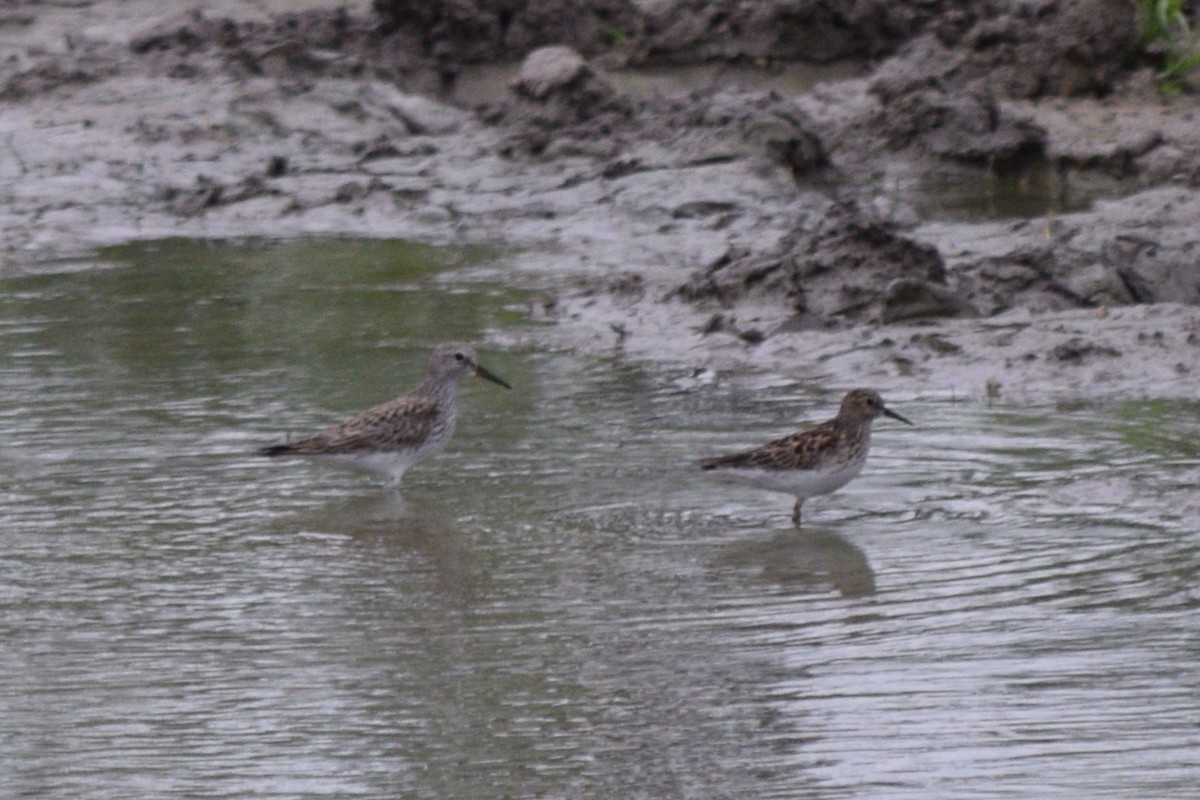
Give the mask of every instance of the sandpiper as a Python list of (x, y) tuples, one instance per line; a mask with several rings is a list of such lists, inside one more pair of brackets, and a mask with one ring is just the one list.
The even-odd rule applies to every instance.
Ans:
[(868, 455), (872, 422), (882, 414), (911, 425), (911, 421), (886, 407), (878, 393), (867, 389), (854, 389), (844, 396), (837, 416), (831, 420), (768, 443), (754, 450), (708, 459), (699, 463), (703, 470), (715, 470), (759, 488), (791, 494), (797, 497), (792, 517), (796, 525), (800, 524), (801, 506), (808, 498), (832, 492), (845, 485), (860, 473)]
[(440, 344), (433, 351), (425, 377), (414, 390), (343, 421), (309, 438), (261, 448), (258, 453), (268, 456), (289, 456), (312, 457), (381, 474), (397, 486), (407, 469), (443, 450), (454, 431), (458, 415), (458, 380), (464, 376), (472, 374), (511, 389), (508, 383), (478, 363), (475, 352), (471, 347), (455, 343)]

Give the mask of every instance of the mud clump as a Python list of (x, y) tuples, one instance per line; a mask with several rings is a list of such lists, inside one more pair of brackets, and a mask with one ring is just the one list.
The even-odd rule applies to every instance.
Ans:
[(1078, 337), (1073, 337), (1067, 341), (1057, 345), (1050, 351), (1049, 358), (1055, 362), (1065, 364), (1079, 364), (1096, 357), (1102, 357), (1115, 358), (1121, 355), (1120, 351), (1112, 347), (1088, 341)]
[(907, 277), (894, 280), (886, 287), (882, 299), (882, 322), (891, 323), (945, 317), (976, 316), (974, 307), (942, 283), (930, 280)]
[(426, 68), (426, 61), (418, 54), (386, 46), (374, 20), (349, 14), (342, 8), (279, 14), (266, 20), (242, 20), (206, 15), (199, 10), (163, 18), (132, 38), (123, 46), (80, 39), (67, 52), (43, 56), (33, 67), (15, 72), (0, 83), (0, 99), (12, 100), (48, 92), (60, 87), (92, 83), (130, 72), (187, 80), (217, 75), (237, 78), (269, 76), (295, 82), (314, 77), (354, 77), (368, 74), (398, 79)]
[(1127, 72), (1138, 46), (1138, 28), (1135, 5), (1124, 0), (1035, 0), (1031, 2), (991, 1), (968, 5), (941, 18), (931, 32), (915, 38), (898, 54), (882, 66), (874, 83), (885, 93), (893, 96), (907, 90), (982, 88), (1004, 98), (1031, 98), (1054, 96), (1105, 95)]
[(729, 253), (704, 269), (675, 291), (674, 296), (695, 303), (715, 302), (727, 307), (747, 294), (785, 300), (796, 315), (796, 323), (802, 326), (827, 326), (863, 322), (875, 323), (928, 316), (953, 316), (973, 314), (971, 307), (951, 294), (945, 286), (945, 264), (935, 248), (903, 236), (851, 203), (838, 203), (816, 219), (801, 221), (773, 250), (765, 254)]
[[(815, 175), (830, 163), (826, 149), (802, 111), (773, 92), (741, 93), (706, 91), (639, 102), (618, 93), (606, 77), (573, 49), (560, 45), (536, 49), (524, 61), (507, 97), (482, 112), (483, 120), (507, 130), (502, 151), (508, 155), (522, 154), (543, 157), (579, 154), (611, 159), (645, 142), (658, 142), (670, 147), (680, 161), (692, 162), (715, 158), (758, 157), (786, 166), (796, 175)], [(623, 160), (604, 169), (604, 177), (613, 178), (641, 168), (635, 161)]]
[(557, 156), (572, 151), (586, 151), (588, 143), (611, 144), (616, 131), (631, 124), (634, 112), (632, 104), (616, 92), (605, 77), (591, 67), (577, 51), (565, 46), (550, 46), (536, 50), (525, 59), (508, 98), (484, 118), (495, 124), (504, 123), (511, 132), (501, 149), (507, 154), (522, 153), (541, 156)]
[[(851, 323), (892, 323), (932, 318), (992, 316), (1018, 308), (1041, 313), (1164, 302), (1200, 303), (1200, 284), (1190, 266), (1190, 256), (1200, 244), (1184, 222), (1189, 213), (1200, 213), (1200, 201), (1171, 193), (1131, 213), (1126, 226), (1141, 233), (1106, 224), (1106, 216), (1090, 215), (1056, 223), (1053, 230), (1019, 221), (985, 234), (985, 239), (1010, 241), (1001, 253), (970, 253), (971, 243), (911, 239), (852, 203), (835, 204), (802, 220), (776, 246), (761, 253), (732, 249), (675, 289), (670, 296), (703, 306), (714, 303), (727, 310), (747, 301), (787, 306), (797, 327), (835, 327)], [(948, 266), (939, 254), (950, 245), (964, 251)]]
[(626, 64), (692, 64), (719, 61), (794, 61), (825, 63), (846, 59), (878, 58), (907, 49), (900, 61), (916, 74), (964, 84), (982, 77), (1001, 96), (1019, 97), (1104, 92), (1122, 72), (1138, 41), (1134, 7), (1125, 0), (989, 0), (966, 4), (949, 0), (861, 0), (852, 4), (830, 0), (640, 0), (537, 0), (517, 4), (509, 0), (374, 0), (380, 36), (445, 65), (510, 61), (545, 45), (567, 45), (590, 57), (615, 51)]
[(1119, 81), (1127, 76), (1138, 45), (1138, 27), (1133, 5), (1122, 0), (1038, 0), (1034, 2), (993, 1), (970, 5), (941, 17), (930, 31), (911, 40), (897, 55), (882, 64), (870, 81), (870, 91), (881, 103), (872, 123), (892, 150), (912, 147), (923, 155), (982, 163), (1000, 171), (1045, 159), (1047, 131), (1007, 109), (1000, 100), (1071, 96), (1103, 96), (1113, 91)]
[(835, 0), (793, 0), (789, 2), (739, 2), (735, 0), (671, 0), (645, 4), (644, 39), (635, 43), (636, 59), (644, 63), (690, 63), (734, 59), (798, 61), (825, 63), (851, 58), (875, 58), (890, 53), (936, 20), (961, 4), (947, 0), (868, 0), (864, 2), (846, 3)]
[(265, 21), (245, 20), (207, 16), (198, 10), (166, 21), (132, 39), (128, 48), (152, 72), (178, 78), (193, 78), (215, 73), (239, 77), (270, 76), (295, 80), (305, 76), (351, 77), (366, 74), (397, 77), (422, 67), (422, 59), (401, 49), (386, 47), (373, 21), (352, 15), (341, 8), (282, 14)]
[(120, 72), (120, 60), (104, 48), (83, 45), (80, 52), (73, 53), (69, 58), (44, 61), (28, 69), (17, 71), (0, 80), (0, 101), (12, 102), (44, 94), (61, 86), (79, 86), (99, 82)]
[(624, 38), (638, 35), (641, 27), (641, 14), (634, 0), (534, 0), (518, 3), (507, 0), (375, 0), (372, 5), (378, 17), (381, 34), (406, 43), (443, 64), (510, 61), (542, 46), (556, 44), (567, 45), (588, 55), (605, 51)]
[(722, 60), (800, 60), (819, 63), (851, 58), (869, 58), (888, 54), (959, 4), (950, 0), (867, 0), (850, 4), (827, 0), (771, 0), (749, 3), (732, 0), (541, 0), (523, 3), (498, 0), (377, 0), (372, 4), (385, 36), (401, 36), (441, 62), (481, 63), (514, 59), (544, 45), (559, 44), (570, 46), (588, 56), (618, 49), (623, 60), (638, 64), (691, 64)]
[(893, 149), (915, 146), (928, 155), (965, 161), (986, 163), (993, 168), (1001, 169), (1044, 157), (1046, 131), (1031, 123), (1015, 117), (1001, 108), (992, 94), (985, 89), (952, 92), (935, 89), (912, 91), (896, 91), (884, 80), (873, 87), (882, 105), (876, 121)]
[(509, 62), (545, 45), (568, 45), (587, 54), (611, 51), (618, 40), (641, 29), (632, 0), (543, 0), (519, 5), (495, 0), (412, 2), (404, 0), (376, 0), (373, 15), (354, 15), (341, 8), (318, 9), (274, 15), (265, 21), (209, 16), (198, 10), (164, 22), (131, 40), (130, 50), (157, 73), (186, 78), (218, 72), (238, 76), (270, 76), (298, 80), (307, 77), (375, 77), (422, 89), (449, 89), (464, 65)]
[(644, 104), (640, 118), (648, 135), (673, 145), (706, 137), (713, 143), (721, 142), (730, 153), (761, 157), (786, 167), (797, 177), (826, 177), (830, 161), (827, 149), (811, 121), (798, 107), (772, 91), (742, 93), (711, 91), (698, 92), (663, 103)]
[[(1194, 265), (1194, 254), (1200, 247), (1200, 235), (1188, 221), (1200, 213), (1200, 201), (1189, 190), (1157, 190), (1114, 205), (1106, 212), (1087, 212), (1046, 225), (1020, 222), (1002, 226), (985, 235), (1000, 235), (1006, 251), (998, 254), (958, 256), (948, 271), (950, 286), (987, 317), (1017, 308), (1038, 312), (1162, 303), (1200, 304), (1200, 285)], [(960, 240), (968, 253), (974, 246)]]
[(173, 212), (181, 216), (193, 216), (202, 214), (208, 209), (236, 204), (253, 198), (281, 194), (268, 185), (262, 177), (255, 175), (247, 176), (231, 186), (227, 186), (207, 176), (202, 175), (197, 177), (194, 185), (185, 189), (171, 186), (161, 186), (157, 192), (157, 199), (167, 204)]
[(1058, 310), (1091, 306), (1097, 304), (1083, 294), (1074, 291), (1061, 277), (1069, 271), (1051, 246), (1024, 246), (1002, 256), (980, 259), (956, 274), (956, 285), (984, 315), (992, 316), (1015, 307), (1023, 307), (1041, 311)]

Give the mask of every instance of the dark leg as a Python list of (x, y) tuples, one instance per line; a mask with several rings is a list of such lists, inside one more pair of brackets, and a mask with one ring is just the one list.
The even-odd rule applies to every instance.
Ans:
[(804, 500), (797, 500), (794, 507), (792, 515), (792, 519), (795, 525), (799, 528), (801, 519), (801, 507)]

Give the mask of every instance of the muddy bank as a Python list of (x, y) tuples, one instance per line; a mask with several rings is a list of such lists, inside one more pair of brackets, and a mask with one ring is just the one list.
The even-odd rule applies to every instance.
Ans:
[[(425, 3), (386, 2), (276, 14), (230, 6), (227, 14), (162, 15), (149, 3), (139, 24), (103, 23), (106, 10), (140, 11), (101, 0), (51, 18), (35, 3), (0, 21), (8, 51), (0, 77), (0, 168), (10, 189), (0, 215), (9, 267), (131, 238), (350, 235), (503, 243), (518, 248), (499, 268), (512, 280), (548, 293), (537, 313), (558, 322), (557, 341), (711, 371), (755, 365), (794, 377), (1025, 401), (1067, 395), (1191, 397), (1200, 355), (1196, 340), (1200, 138), (1192, 98), (1159, 99), (1129, 4), (1057, 0), (960, 4), (914, 0), (898, 3), (696, 3), (685, 0)], [(978, 182), (982, 193), (1004, 185), (1041, 191), (1046, 211), (1011, 220), (930, 218), (914, 184), (943, 172)], [(613, 76), (629, 67), (712, 60), (757, 64), (761, 86), (707, 85), (646, 95), (629, 94)], [(828, 61), (868, 57), (858, 76), (797, 93), (774, 81), (781, 60)], [(467, 66), (525, 58), (510, 85), (475, 108), (450, 103)], [(1060, 200), (1093, 186), (1089, 199), (1116, 185), (1121, 192), (1072, 214)], [(94, 24), (73, 28), (71, 14), (89, 15)]]

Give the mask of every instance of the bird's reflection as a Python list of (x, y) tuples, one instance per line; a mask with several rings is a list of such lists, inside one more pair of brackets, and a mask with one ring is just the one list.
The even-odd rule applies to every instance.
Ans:
[(824, 590), (831, 586), (844, 597), (851, 598), (870, 596), (875, 593), (875, 577), (865, 553), (857, 546), (832, 530), (811, 528), (782, 530), (765, 540), (739, 542), (723, 554), (719, 563), (726, 566), (760, 569), (762, 577), (797, 592), (812, 592)]
[(440, 589), (458, 600), (468, 600), (470, 582), (465, 573), (460, 537), (449, 519), (423, 504), (409, 502), (397, 491), (355, 497), (327, 507), (302, 521), (305, 528), (349, 537), (357, 546), (367, 548), (383, 557), (403, 558), (415, 553), (432, 565)]

